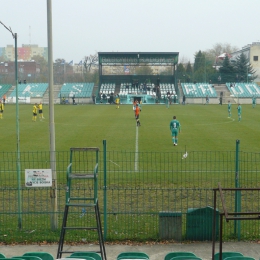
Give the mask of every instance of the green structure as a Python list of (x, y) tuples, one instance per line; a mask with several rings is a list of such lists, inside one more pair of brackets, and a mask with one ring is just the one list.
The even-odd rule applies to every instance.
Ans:
[[(187, 210), (186, 231), (186, 238), (187, 240), (210, 241), (212, 240), (213, 218), (214, 210), (212, 207), (208, 206), (207, 207), (201, 208), (190, 208)], [(215, 232), (216, 238), (217, 240), (219, 228), (219, 213), (217, 209), (216, 211), (216, 216), (217, 218), (216, 223), (217, 223)]]
[[(122, 103), (131, 103), (134, 99), (147, 103), (163, 102), (166, 93), (162, 92), (170, 90), (178, 97), (178, 91), (176, 83), (176, 67), (178, 60), (179, 52), (98, 52), (99, 68), (99, 93), (97, 93), (97, 97), (102, 100), (102, 95), (105, 94), (109, 103), (113, 101), (113, 95), (119, 94)], [(162, 93), (157, 94), (156, 87), (161, 86)], [(156, 96), (152, 94), (156, 92)]]

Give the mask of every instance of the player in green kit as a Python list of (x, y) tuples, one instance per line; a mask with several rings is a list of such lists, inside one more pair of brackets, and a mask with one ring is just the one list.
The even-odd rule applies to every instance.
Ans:
[(169, 109), (170, 99), (170, 97), (168, 96), (166, 96), (166, 108)]
[(228, 118), (231, 118), (231, 104), (229, 100), (228, 103)]
[(171, 120), (170, 124), (170, 128), (172, 135), (172, 141), (174, 146), (177, 146), (178, 142), (178, 133), (181, 132), (181, 127), (180, 123), (176, 118), (176, 116), (173, 116), (173, 120)]
[(256, 97), (254, 96), (252, 96), (252, 107), (255, 108), (256, 104)]
[(237, 109), (238, 111), (238, 120), (240, 123), (241, 120), (242, 108), (239, 102)]

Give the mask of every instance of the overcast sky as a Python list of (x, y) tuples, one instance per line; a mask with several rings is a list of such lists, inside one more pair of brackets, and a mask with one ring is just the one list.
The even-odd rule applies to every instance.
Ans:
[[(260, 0), (134, 0), (52, 0), (53, 48), (53, 59), (63, 58), (69, 63), (72, 59), (76, 64), (85, 56), (99, 52), (176, 52), (180, 52), (180, 57), (192, 61), (195, 53), (200, 50), (205, 51), (211, 48), (217, 43), (228, 43), (239, 48), (260, 40), (260, 31), (259, 27), (260, 15)], [(47, 47), (47, 0), (0, 0), (0, 21), (12, 28), (13, 32), (18, 34), (18, 48), (25, 44), (37, 44), (41, 47)], [(0, 47), (5, 47), (9, 44), (14, 45), (14, 41), (10, 33), (0, 24)]]

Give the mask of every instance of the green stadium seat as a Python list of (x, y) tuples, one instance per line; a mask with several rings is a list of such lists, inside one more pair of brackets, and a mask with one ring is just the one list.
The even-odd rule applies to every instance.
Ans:
[(255, 83), (233, 83), (231, 88), (231, 83), (226, 83), (226, 85), (232, 96), (233, 95), (235, 97), (239, 97), (250, 98), (253, 96), (260, 97), (260, 87)]
[(50, 253), (46, 252), (28, 252), (22, 255), (25, 256), (36, 256), (42, 259), (43, 260), (54, 260), (54, 258)]
[[(48, 87), (48, 83), (32, 83), (28, 84), (19, 84), (18, 87), (18, 96), (21, 97), (43, 97)], [(12, 92), (10, 96), (11, 97), (16, 97), (16, 87)]]
[(90, 98), (92, 94), (94, 86), (94, 83), (64, 83), (59, 93), (58, 97), (63, 97), (63, 96), (67, 97), (71, 97), (74, 96), (77, 98)]
[[(4, 257), (5, 258), (0, 258), (0, 260), (14, 260), (14, 258), (8, 258)], [(17, 260), (24, 260), (21, 258), (15, 258)]]
[(24, 256), (15, 256), (11, 258), (18, 259), (16, 258), (20, 259), (23, 258), (21, 259), (28, 260), (41, 260), (43, 259), (37, 256), (30, 256), (32, 255), (28, 256), (22, 255)]
[(0, 85), (0, 98), (4, 96), (9, 90), (12, 86), (11, 84), (2, 84), (4, 85)]
[(0, 258), (6, 258), (6, 256), (4, 254), (0, 253)]
[[(223, 260), (228, 257), (239, 256), (243, 256), (243, 254), (239, 252), (222, 252), (222, 258)], [(219, 260), (219, 253), (215, 253), (214, 258), (214, 260)]]
[(177, 256), (170, 259), (171, 260), (203, 260), (201, 258), (194, 256), (190, 256), (186, 255), (188, 256)]
[(71, 259), (72, 257), (75, 258), (81, 258), (83, 259), (85, 257), (91, 257), (95, 259), (93, 260), (102, 260), (101, 255), (95, 252), (85, 252), (81, 251), (83, 252), (75, 252), (70, 255)]
[(196, 257), (196, 255), (194, 253), (190, 252), (171, 252), (167, 254), (166, 255), (164, 258), (164, 260), (169, 260), (175, 257), (182, 256), (189, 256), (189, 257), (191, 256)]
[(254, 260), (256, 259), (251, 257), (245, 256), (231, 256), (233, 257), (228, 257), (224, 259), (223, 257), (223, 260)]
[(142, 252), (123, 252), (121, 253), (117, 256), (117, 260), (121, 260), (134, 259), (149, 259), (149, 257), (146, 253)]
[(205, 96), (213, 97), (217, 97), (217, 94), (215, 90), (212, 86), (211, 84), (199, 83), (194, 84), (192, 83), (181, 83), (182, 90), (186, 97), (207, 97)]
[(78, 256), (77, 257), (75, 256), (71, 256), (64, 258), (67, 259), (78, 259), (91, 260), (95, 260), (95, 258), (90, 256), (82, 255)]

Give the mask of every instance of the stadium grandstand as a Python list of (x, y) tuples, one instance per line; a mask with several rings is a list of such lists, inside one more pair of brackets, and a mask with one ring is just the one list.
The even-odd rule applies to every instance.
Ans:
[(4, 85), (0, 85), (0, 97), (2, 97), (9, 91), (12, 86), (11, 84), (2, 84)]
[[(30, 97), (43, 97), (43, 96), (46, 91), (48, 87), (48, 83), (31, 83), (29, 84), (19, 84), (18, 87), (18, 96), (19, 98)], [(15, 88), (10, 95), (10, 97), (15, 97), (16, 95), (16, 88)]]
[[(210, 97), (210, 104), (228, 103), (226, 102), (247, 104), (252, 102), (252, 97), (260, 98), (260, 88), (258, 84), (254, 82), (242, 82), (228, 83), (215, 81), (214, 84), (206, 82), (206, 77), (204, 83), (190, 82), (182, 82), (182, 79), (176, 70), (179, 56), (179, 52), (98, 52), (99, 82), (97, 86), (92, 82), (65, 83), (62, 85), (54, 85), (54, 104), (93, 104), (109, 104), (114, 103), (116, 96), (120, 96), (120, 104), (132, 104), (135, 99), (144, 104), (170, 104), (178, 104), (186, 97), (186, 104), (204, 104), (206, 97)], [(49, 92), (48, 83), (28, 83), (18, 85), (18, 98), (20, 103), (36, 103), (41, 102), (44, 104), (49, 104)], [(10, 84), (2, 84), (0, 87), (0, 97), (6, 96), (6, 102), (15, 103), (16, 99), (16, 88)]]
[[(127, 53), (119, 52), (98, 52), (99, 60), (99, 86), (98, 90), (95, 94), (97, 98), (97, 103), (112, 103), (117, 94), (120, 98), (120, 102), (124, 104), (132, 104), (134, 100), (138, 100), (140, 102), (148, 104), (161, 103), (165, 103), (167, 95), (178, 100), (178, 88), (176, 83), (175, 68), (178, 62), (178, 52), (125, 52)], [(144, 68), (146, 67), (155, 68), (153, 73), (145, 74), (145, 70), (137, 72), (136, 68)], [(160, 69), (159, 68), (169, 67), (168, 74), (159, 73)], [(107, 73), (104, 71), (108, 68), (116, 73)]]
[(242, 98), (250, 98), (254, 96), (256, 97), (260, 97), (260, 90), (259, 86), (255, 83), (254, 82), (252, 83), (226, 83), (226, 85), (231, 94), (231, 96)]
[(110, 83), (106, 84), (101, 84), (100, 91), (103, 93), (107, 94), (114, 93), (115, 91), (115, 83)]
[(181, 83), (182, 90), (184, 94), (187, 98), (202, 98), (207, 96), (213, 98), (217, 98), (217, 94), (215, 89), (211, 84), (201, 83)]
[(72, 96), (79, 98), (90, 98), (92, 95), (93, 89), (94, 87), (94, 83), (64, 83), (61, 88), (59, 93), (59, 97), (74, 97)]
[[(28, 83), (26, 84), (19, 84), (18, 87), (18, 96), (19, 102), (21, 102), (30, 103), (32, 98), (35, 99), (42, 99), (44, 95), (48, 88), (48, 83)], [(14, 88), (14, 89), (8, 97), (7, 96), (8, 101), (14, 100), (13, 101), (14, 103), (16, 96), (16, 88)]]
[[(80, 103), (87, 103), (87, 99), (88, 101), (91, 97), (93, 92), (94, 87), (94, 83), (93, 82), (91, 83), (64, 83), (61, 88), (59, 92), (58, 97), (60, 99), (60, 103), (63, 104), (69, 104), (71, 99), (73, 100), (73, 104)], [(74, 100), (76, 99), (77, 101)]]

